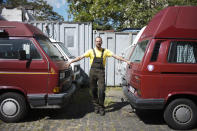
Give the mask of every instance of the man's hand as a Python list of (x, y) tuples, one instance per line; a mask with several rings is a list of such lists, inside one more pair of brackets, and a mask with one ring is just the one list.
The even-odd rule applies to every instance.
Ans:
[(130, 61), (126, 61), (126, 62), (129, 66), (131, 63)]
[(111, 56), (114, 57), (116, 59), (121, 60), (119, 61), (123, 61), (126, 62), (129, 66), (131, 63), (131, 62), (121, 57), (114, 54)]
[(66, 64), (66, 68), (68, 69), (71, 63), (69, 62), (67, 63)]

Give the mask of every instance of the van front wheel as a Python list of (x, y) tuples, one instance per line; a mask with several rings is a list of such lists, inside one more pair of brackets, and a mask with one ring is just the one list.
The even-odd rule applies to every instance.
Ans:
[(27, 107), (25, 99), (21, 94), (16, 93), (12, 92), (7, 92), (9, 93), (5, 93), (0, 96), (0, 116), (1, 120), (3, 120), (5, 122), (17, 122), (22, 119), (26, 115), (27, 111)]
[(167, 124), (172, 128), (174, 129), (178, 129), (183, 130), (193, 128), (195, 126), (197, 118), (197, 107), (193, 101), (192, 100), (181, 98), (183, 99), (177, 99), (171, 102), (166, 108), (164, 112), (164, 119)]

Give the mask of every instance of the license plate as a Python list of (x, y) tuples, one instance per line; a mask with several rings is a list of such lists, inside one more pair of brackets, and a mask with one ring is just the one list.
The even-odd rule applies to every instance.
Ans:
[(133, 93), (135, 92), (135, 89), (133, 87), (129, 86), (129, 91)]

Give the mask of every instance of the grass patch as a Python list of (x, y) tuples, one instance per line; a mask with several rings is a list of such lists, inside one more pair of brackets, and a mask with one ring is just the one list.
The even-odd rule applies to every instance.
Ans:
[(106, 92), (107, 92), (111, 90), (121, 91), (123, 89), (120, 87), (117, 86), (113, 87), (106, 87)]
[(106, 96), (104, 104), (105, 106), (109, 106), (113, 104), (113, 100), (111, 98), (107, 98)]

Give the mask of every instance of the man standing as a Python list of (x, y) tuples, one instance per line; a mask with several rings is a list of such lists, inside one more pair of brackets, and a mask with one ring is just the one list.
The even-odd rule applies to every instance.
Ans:
[(67, 68), (72, 63), (80, 60), (84, 58), (85, 57), (90, 57), (90, 61), (91, 67), (89, 76), (90, 78), (90, 87), (93, 99), (93, 101), (94, 109), (95, 113), (100, 113), (101, 116), (105, 115), (104, 101), (105, 99), (105, 71), (106, 57), (113, 57), (117, 59), (123, 61), (128, 63), (126, 64), (130, 64), (131, 63), (127, 60), (123, 59), (123, 58), (112, 53), (110, 50), (102, 48), (102, 38), (100, 37), (96, 37), (95, 41), (96, 47), (87, 51), (81, 56), (79, 56), (67, 64)]

